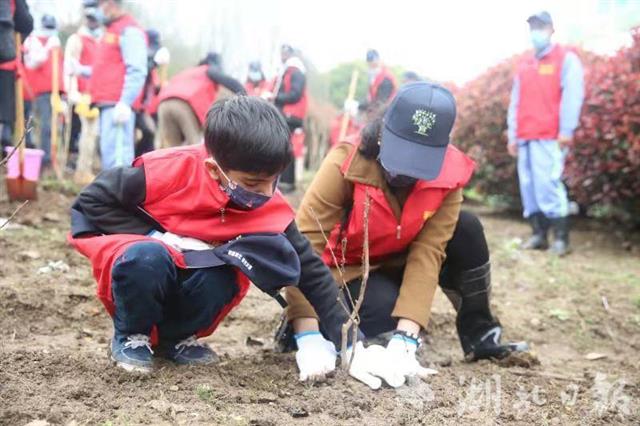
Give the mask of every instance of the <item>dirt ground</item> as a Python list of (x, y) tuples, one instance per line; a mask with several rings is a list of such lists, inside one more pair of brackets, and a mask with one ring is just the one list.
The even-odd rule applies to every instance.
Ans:
[[(574, 254), (564, 260), (552, 259), (548, 254), (518, 251), (518, 239), (527, 235), (527, 226), (516, 218), (479, 210), (492, 249), (493, 275), (493, 304), (509, 339), (529, 341), (534, 355), (499, 364), (487, 361), (470, 364), (464, 362), (454, 329), (454, 313), (444, 296), (439, 292), (422, 360), (440, 372), (427, 382), (413, 381), (406, 388), (373, 391), (342, 374), (316, 385), (298, 383), (294, 354), (277, 354), (271, 350), (271, 339), (280, 311), (278, 304), (254, 289), (208, 341), (221, 356), (220, 364), (203, 368), (180, 368), (164, 362), (149, 377), (131, 376), (112, 367), (106, 353), (112, 331), (111, 322), (96, 299), (88, 262), (65, 244), (71, 196), (42, 191), (40, 200), (22, 209), (11, 227), (0, 231), (0, 424), (124, 425), (133, 424), (317, 425), (510, 424), (640, 424), (640, 249), (630, 236), (590, 222), (581, 223), (573, 236)], [(0, 217), (7, 217), (16, 206), (0, 194)]]

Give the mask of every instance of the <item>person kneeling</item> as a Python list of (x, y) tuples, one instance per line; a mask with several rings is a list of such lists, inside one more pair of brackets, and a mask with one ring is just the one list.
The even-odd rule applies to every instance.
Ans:
[[(291, 160), (288, 126), (275, 107), (260, 98), (237, 96), (215, 103), (207, 114), (204, 144), (148, 152), (135, 160), (132, 166), (112, 168), (101, 173), (75, 200), (71, 213), (72, 229), (68, 241), (91, 261), (99, 298), (113, 318), (114, 334), (111, 344), (111, 358), (118, 366), (130, 371), (150, 372), (155, 354), (181, 364), (206, 364), (216, 361), (216, 355), (211, 348), (196, 339), (212, 333), (228, 312), (242, 300), (251, 282), (274, 297), (282, 286), (296, 285), (310, 302), (326, 327), (331, 345), (341, 345), (341, 324), (349, 319), (337, 302), (338, 290), (328, 269), (296, 227), (293, 210), (277, 190), (277, 177)], [(335, 369), (336, 355), (334, 350), (315, 371), (324, 374)], [(367, 359), (364, 347), (359, 356)]]
[[(455, 100), (448, 90), (438, 85), (421, 82), (407, 85), (402, 88), (384, 115), (368, 124), (363, 130), (359, 141), (342, 142), (328, 154), (303, 198), (296, 220), (301, 231), (337, 277), (344, 277), (346, 297), (352, 301), (357, 299), (362, 283), (362, 267), (364, 224), (368, 219), (368, 242), (371, 271), (359, 315), (361, 329), (369, 339), (391, 331), (392, 336), (386, 348), (388, 359), (406, 376), (426, 374), (414, 355), (420, 343), (419, 333), (427, 326), (433, 299), (438, 283), (457, 311), (456, 326), (465, 358), (470, 361), (487, 358), (501, 358), (516, 350), (527, 350), (526, 344), (500, 344), (502, 328), (492, 314), (489, 301), (490, 283), (490, 267), (489, 254), (482, 226), (475, 215), (461, 211), (462, 189), (472, 176), (474, 165), (472, 160), (448, 142), (456, 114)], [(287, 288), (288, 316), (295, 334), (299, 358), (312, 357), (314, 350), (304, 341), (325, 332), (325, 327), (303, 295), (294, 288)], [(293, 339), (283, 337), (279, 343), (281, 349), (292, 348)]]

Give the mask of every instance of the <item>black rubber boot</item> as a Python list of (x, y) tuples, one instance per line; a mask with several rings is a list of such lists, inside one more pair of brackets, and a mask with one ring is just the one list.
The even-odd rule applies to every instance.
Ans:
[(460, 272), (447, 274), (449, 279), (443, 284), (442, 289), (454, 306), (457, 312), (456, 326), (466, 361), (475, 361), (480, 359), (503, 358), (513, 351), (528, 351), (528, 346), (525, 342), (504, 344), (500, 342), (502, 331), (500, 323), (493, 317), (490, 307), (490, 291), (491, 287), (490, 262), (477, 268)]
[(551, 219), (551, 225), (553, 229), (554, 235), (554, 239), (553, 243), (551, 247), (551, 252), (555, 255), (562, 257), (570, 253), (571, 250), (569, 244), (569, 217), (564, 217)]
[(523, 249), (530, 250), (545, 250), (549, 248), (547, 236), (549, 225), (548, 219), (540, 212), (536, 212), (528, 218), (532, 228), (533, 234), (522, 246)]

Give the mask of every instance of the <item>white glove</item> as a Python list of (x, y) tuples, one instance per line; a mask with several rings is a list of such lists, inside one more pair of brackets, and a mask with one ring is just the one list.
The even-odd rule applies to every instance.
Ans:
[(392, 364), (396, 367), (396, 371), (406, 377), (410, 377), (417, 376), (424, 380), (431, 375), (437, 374), (437, 371), (433, 369), (422, 367), (416, 358), (416, 352), (418, 343), (412, 339), (398, 334), (395, 334), (388, 343), (386, 351)]
[(127, 123), (130, 119), (132, 114), (132, 110), (130, 106), (122, 102), (118, 102), (114, 107), (113, 116), (113, 122), (116, 124), (123, 124)]
[(348, 113), (350, 116), (354, 117), (358, 114), (359, 102), (355, 100), (345, 100), (344, 103), (343, 108), (344, 112)]
[(46, 50), (51, 50), (55, 48), (59, 48), (61, 45), (60, 39), (56, 36), (53, 36), (49, 37), (45, 46)]
[(335, 366), (337, 354), (333, 343), (325, 339), (320, 332), (314, 331), (309, 331), (296, 336), (296, 341), (298, 348), (296, 355), (296, 360), (300, 373), (299, 377), (300, 381), (323, 379), (329, 373), (335, 370)]
[(170, 52), (167, 48), (163, 46), (163, 47), (159, 48), (157, 52), (155, 53), (153, 61), (158, 65), (164, 65), (169, 64), (170, 60)]
[[(382, 383), (382, 379), (394, 388), (404, 385), (405, 377), (401, 374), (393, 364), (385, 348), (379, 345), (371, 345), (365, 348), (362, 342), (357, 342), (355, 346), (355, 350), (349, 371), (351, 376), (364, 383), (372, 389), (379, 389)], [(347, 350), (347, 358), (351, 358), (352, 349)]]
[(260, 97), (266, 100), (270, 101), (274, 98), (274, 94), (271, 92), (266, 90), (261, 93)]
[(197, 239), (189, 237), (182, 237), (169, 232), (162, 233), (162, 232), (155, 231), (149, 235), (181, 252), (185, 251), (204, 250), (215, 248), (212, 245)]

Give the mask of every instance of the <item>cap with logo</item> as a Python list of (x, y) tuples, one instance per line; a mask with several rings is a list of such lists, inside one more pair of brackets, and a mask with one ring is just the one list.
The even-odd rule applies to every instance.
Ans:
[(277, 299), (279, 303), (284, 304), (277, 296), (280, 289), (286, 286), (297, 286), (301, 271), (299, 257), (290, 242), (282, 234), (260, 233), (240, 237), (212, 249), (193, 251), (187, 251), (183, 253), (185, 262), (189, 268), (215, 267), (225, 265), (233, 266), (237, 268), (245, 275), (262, 291)]
[(384, 169), (394, 175), (402, 175), (424, 180), (433, 180), (440, 174), (450, 139), (450, 133), (456, 117), (456, 104), (453, 95), (445, 88), (437, 84), (425, 82), (418, 82), (405, 85), (400, 89), (385, 113), (379, 160)]

